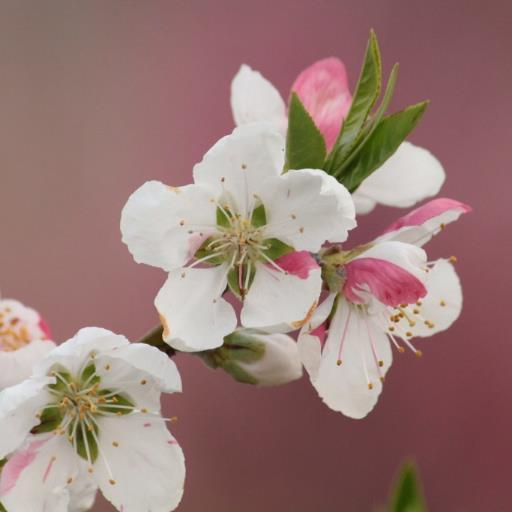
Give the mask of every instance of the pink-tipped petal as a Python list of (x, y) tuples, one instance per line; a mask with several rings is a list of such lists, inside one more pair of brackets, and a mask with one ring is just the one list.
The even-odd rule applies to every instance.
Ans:
[(51, 330), (46, 322), (43, 318), (40, 318), (38, 326), (44, 335), (45, 339), (51, 340), (52, 338)]
[[(294, 275), (302, 279), (307, 279), (311, 271), (320, 268), (316, 261), (308, 251), (297, 251), (286, 254), (274, 261), (278, 266), (290, 274)], [(269, 268), (271, 268), (269, 263)]]
[(384, 304), (394, 307), (401, 303), (413, 303), (426, 295), (427, 291), (423, 283), (416, 277), (401, 267), (389, 261), (368, 257), (360, 257), (345, 265), (346, 275), (346, 280), (343, 291), (345, 297), (354, 303), (365, 303), (364, 292), (369, 292)]
[(447, 198), (438, 198), (427, 203), (398, 219), (385, 230), (383, 235), (377, 240), (395, 240), (421, 246), (428, 241), (448, 224), (457, 220), (461, 215), (473, 211), (470, 206), (461, 202)]
[(328, 149), (330, 151), (339, 133), (342, 123), (350, 108), (352, 99), (348, 84), (347, 75), (344, 64), (338, 58), (327, 58), (318, 61), (300, 73), (292, 87), (292, 91), (296, 92), (323, 135)]

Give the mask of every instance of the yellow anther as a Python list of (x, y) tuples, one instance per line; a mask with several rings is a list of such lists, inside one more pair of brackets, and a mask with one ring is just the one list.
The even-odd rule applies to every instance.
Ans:
[(450, 256), (448, 260), (449, 260), (450, 263), (456, 263), (457, 261), (457, 257), (453, 255), (451, 256)]
[(414, 334), (410, 331), (408, 331), (405, 333), (407, 337), (412, 337), (413, 335)]
[(444, 306), (442, 307), (446, 306), (446, 302), (443, 300), (440, 301), (440, 306)]
[(373, 385), (370, 381), (368, 384), (368, 389), (371, 390), (372, 390), (374, 386)]
[(336, 366), (341, 366), (342, 364), (342, 360), (340, 359), (338, 359), (336, 363), (338, 365)]
[(147, 383), (148, 382), (144, 379), (140, 381), (141, 386), (142, 385), (146, 385)]
[(119, 447), (119, 443), (117, 441), (113, 441), (112, 444), (114, 447)]
[(422, 351), (418, 350), (417, 349), (415, 353), (417, 357), (422, 357), (423, 355)]

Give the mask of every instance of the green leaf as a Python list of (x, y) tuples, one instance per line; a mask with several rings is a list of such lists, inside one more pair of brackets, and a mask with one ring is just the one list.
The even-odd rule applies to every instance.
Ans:
[(339, 179), (347, 188), (350, 192), (354, 192), (364, 179), (368, 177), (371, 173), (379, 168), (388, 158), (392, 156), (399, 146), (411, 132), (417, 124), (423, 115), (428, 104), (429, 103), (425, 101), (409, 107), (401, 111), (386, 117), (379, 123), (362, 145), (355, 158), (351, 161), (349, 166), (343, 172), (343, 176)]
[(40, 424), (32, 428), (31, 433), (36, 434), (51, 432), (57, 429), (57, 428), (62, 422), (64, 418), (62, 411), (59, 407), (50, 407), (52, 406), (46, 408), (42, 411), (40, 420)]
[(326, 155), (326, 148), (323, 136), (317, 127), (296, 93), (292, 92), (290, 100), (288, 118), (288, 127), (286, 145), (286, 157), (285, 170), (296, 169), (307, 169), (305, 168), (319, 169), (323, 168)]
[(359, 135), (356, 142), (352, 145), (350, 154), (347, 154), (342, 164), (337, 169), (333, 171), (333, 175), (337, 177), (340, 182), (344, 183), (345, 170), (350, 168), (350, 164), (355, 160), (360, 152), (364, 147), (365, 143), (373, 133), (381, 121), (388, 107), (392, 97), (398, 74), (398, 64), (395, 64), (392, 69), (388, 80), (382, 102), (370, 121), (366, 125)]
[(373, 29), (370, 33), (364, 60), (360, 75), (353, 97), (351, 107), (347, 116), (343, 123), (340, 133), (327, 160), (325, 167), (326, 171), (331, 174), (342, 165), (343, 161), (350, 152), (364, 126), (366, 120), (369, 114), (380, 94), (381, 86), (381, 58), (377, 38)]
[(403, 467), (397, 479), (390, 503), (389, 512), (426, 512), (426, 507), (415, 464), (412, 462), (406, 462)]
[(262, 204), (255, 208), (254, 210), (251, 219), (251, 224), (256, 228), (262, 227), (263, 226), (267, 224), (267, 221), (265, 208), (263, 204)]
[(294, 248), (275, 238), (266, 239), (263, 243), (267, 248), (261, 251), (272, 260), (275, 260), (282, 256), (286, 254), (294, 251)]

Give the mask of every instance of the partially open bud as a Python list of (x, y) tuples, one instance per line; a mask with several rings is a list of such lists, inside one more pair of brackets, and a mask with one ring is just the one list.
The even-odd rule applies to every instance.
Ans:
[(224, 338), (224, 344), (217, 349), (205, 352), (201, 354), (206, 363), (213, 368), (221, 368), (228, 373), (236, 380), (243, 383), (264, 386), (272, 386), (284, 384), (300, 378), (302, 374), (302, 366), (298, 355), (297, 344), (291, 337), (283, 334), (269, 334), (258, 330), (240, 328)]

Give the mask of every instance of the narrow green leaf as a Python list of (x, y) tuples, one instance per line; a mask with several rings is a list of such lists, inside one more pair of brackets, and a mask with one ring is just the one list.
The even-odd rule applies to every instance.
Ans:
[(263, 243), (268, 249), (262, 250), (266, 256), (273, 260), (275, 260), (282, 256), (286, 254), (294, 251), (294, 248), (275, 238), (270, 239), (266, 239)]
[(346, 157), (350, 152), (360, 133), (371, 110), (379, 97), (381, 88), (381, 61), (380, 52), (377, 39), (375, 32), (371, 29), (364, 60), (357, 85), (353, 96), (351, 108), (342, 126), (340, 133), (328, 158), (326, 163), (325, 170), (331, 174), (340, 167)]
[(355, 191), (362, 181), (381, 166), (398, 148), (415, 127), (423, 115), (429, 102), (421, 102), (382, 119), (371, 134), (362, 145), (356, 157), (344, 171), (340, 180), (347, 188), (351, 192)]
[(326, 148), (323, 136), (317, 127), (296, 93), (292, 92), (290, 100), (288, 118), (288, 126), (286, 146), (286, 157), (285, 170), (310, 168), (322, 170), (326, 155)]
[(425, 503), (415, 464), (411, 462), (407, 462), (402, 468), (396, 482), (394, 490), (392, 494), (389, 512), (426, 512), (427, 509)]
[(257, 228), (266, 225), (267, 221), (265, 208), (263, 204), (262, 204), (255, 208), (252, 215), (251, 222), (252, 225)]
[(356, 141), (351, 147), (350, 155), (348, 153), (340, 167), (333, 171), (333, 175), (340, 179), (343, 182), (340, 178), (344, 176), (344, 171), (349, 167), (351, 162), (355, 160), (360, 151), (364, 148), (364, 144), (376, 129), (384, 115), (390, 103), (395, 87), (398, 74), (398, 64), (395, 64), (392, 69), (388, 80), (382, 102), (370, 121), (366, 125), (359, 135)]
[(31, 433), (36, 434), (51, 432), (57, 429), (57, 428), (62, 422), (64, 418), (62, 411), (59, 407), (48, 407), (42, 410), (40, 421), (40, 424), (32, 428)]

